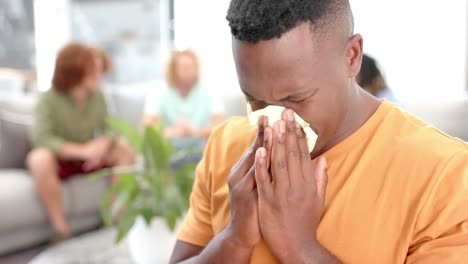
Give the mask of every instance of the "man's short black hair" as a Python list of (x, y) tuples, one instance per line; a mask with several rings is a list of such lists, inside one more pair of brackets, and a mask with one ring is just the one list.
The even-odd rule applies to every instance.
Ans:
[(343, 13), (341, 11), (350, 9), (348, 0), (232, 0), (229, 7), (227, 17), (232, 35), (237, 39), (253, 43), (256, 43), (262, 40), (268, 40), (281, 37), (286, 32), (304, 22), (310, 22), (313, 30), (323, 30), (336, 20), (336, 16)]

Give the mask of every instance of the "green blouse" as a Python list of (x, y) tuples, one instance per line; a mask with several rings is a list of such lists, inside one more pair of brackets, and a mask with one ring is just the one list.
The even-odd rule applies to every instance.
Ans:
[(106, 103), (102, 92), (96, 92), (89, 97), (84, 108), (79, 108), (69, 93), (58, 91), (52, 88), (41, 95), (37, 104), (35, 112), (34, 124), (31, 133), (31, 140), (34, 147), (45, 147), (57, 153), (57, 152), (65, 142), (81, 143), (85, 143), (95, 138), (100, 135), (109, 133), (106, 123), (106, 119), (108, 115)]

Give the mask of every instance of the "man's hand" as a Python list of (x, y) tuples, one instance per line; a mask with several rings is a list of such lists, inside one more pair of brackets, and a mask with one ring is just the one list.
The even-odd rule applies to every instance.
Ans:
[(84, 146), (84, 159), (85, 161), (83, 165), (85, 170), (92, 170), (97, 168), (103, 165), (106, 160), (111, 144), (111, 140), (108, 138), (103, 137), (96, 139), (89, 142)]
[(254, 246), (260, 241), (261, 237), (258, 216), (258, 195), (255, 182), (255, 168), (254, 163), (256, 150), (264, 144), (264, 130), (267, 125), (266, 119), (262, 117), (256, 138), (253, 144), (236, 165), (232, 168), (231, 173), (228, 179), (229, 193), (231, 212), (231, 222), (227, 229), (228, 239), (238, 247), (241, 247), (249, 250), (253, 250)]
[(280, 261), (290, 263), (300, 263), (311, 259), (318, 259), (323, 250), (316, 239), (316, 231), (322, 215), (327, 182), (326, 163), (325, 158), (320, 158), (315, 166), (311, 160), (305, 136), (299, 125), (295, 122), (293, 112), (285, 109), (281, 120), (276, 123), (274, 129), (266, 128), (264, 134), (268, 141), (265, 147), (257, 150), (255, 164), (255, 175), (257, 184), (259, 201), (259, 218), (262, 234), (268, 246)]

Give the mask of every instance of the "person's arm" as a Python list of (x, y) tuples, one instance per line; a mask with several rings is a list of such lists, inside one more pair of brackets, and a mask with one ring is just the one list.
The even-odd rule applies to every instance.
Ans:
[(282, 120), (276, 122), (273, 129), (269, 127), (265, 129), (266, 147), (257, 149), (255, 163), (255, 176), (258, 192), (258, 202), (262, 205), (259, 209), (260, 222), (263, 238), (272, 253), (282, 263), (337, 264), (342, 263), (321, 245), (317, 238), (316, 231), (323, 213), (328, 178), (326, 161), (324, 157), (319, 158), (314, 165), (311, 160), (305, 134), (295, 120), (293, 111), (289, 109), (282, 112)]
[(163, 95), (156, 93), (152, 93), (147, 96), (147, 97), (145, 101), (144, 108), (144, 112), (142, 120), (142, 130), (146, 127), (152, 127), (158, 124), (161, 120), (160, 113), (161, 113), (161, 109), (160, 97)]
[(336, 257), (323, 247), (318, 244), (316, 246), (309, 248), (305, 248), (298, 250), (296, 254), (291, 255), (281, 262), (283, 263), (293, 263), (316, 264), (341, 264), (342, 262)]
[(202, 159), (197, 168), (195, 180), (190, 200), (190, 208), (185, 219), (172, 255), (170, 263), (249, 263), (254, 247), (262, 240), (258, 221), (258, 203), (255, 184), (253, 164), (255, 151), (264, 144), (263, 131), (267, 124), (265, 118), (259, 127), (259, 131), (253, 144), (244, 154), (237, 164), (232, 167), (228, 180), (230, 209), (231, 213), (230, 223), (223, 231), (216, 235), (213, 234), (211, 214), (212, 206), (210, 188), (211, 174), (210, 161), (218, 157), (217, 146), (221, 145), (222, 136), (216, 135), (219, 130), (215, 130), (209, 140)]
[(143, 127), (149, 126), (151, 127), (156, 125), (160, 122), (160, 118), (159, 115), (155, 114), (145, 114), (143, 117)]
[(207, 94), (207, 102), (205, 103), (209, 104), (211, 116), (210, 117), (210, 125), (206, 127), (196, 128), (192, 131), (192, 135), (193, 137), (197, 137), (208, 138), (213, 128), (220, 124), (224, 119), (224, 107), (223, 102), (220, 97), (217, 97), (213, 95)]
[[(145, 114), (143, 118), (143, 127), (148, 127), (146, 126), (152, 127), (156, 125), (160, 122), (161, 119), (160, 119), (159, 115), (153, 114)], [(164, 130), (164, 137), (168, 138), (172, 138), (179, 137), (182, 135), (182, 131), (176, 126), (172, 126), (174, 127), (165, 127)]]
[(65, 160), (74, 159), (83, 159), (86, 155), (86, 149), (84, 144), (77, 144), (69, 142), (59, 136), (55, 135), (53, 126), (52, 115), (53, 111), (51, 102), (49, 102), (47, 97), (43, 95), (39, 100), (35, 110), (34, 124), (31, 133), (31, 138), (32, 144), (36, 147), (43, 147), (51, 150), (61, 159)]
[(98, 109), (96, 114), (99, 114), (100, 118), (100, 124), (98, 128), (100, 137), (101, 137), (105, 138), (106, 144), (105, 144), (109, 150), (110, 149), (118, 138), (118, 136), (108, 123), (108, 118), (110, 118), (111, 117), (109, 113), (107, 103), (104, 95), (100, 90), (98, 93), (99, 99), (97, 109)]
[(67, 142), (60, 148), (58, 152), (60, 157), (64, 159), (75, 159), (77, 158), (85, 161), (84, 166), (89, 169), (93, 169), (101, 165), (104, 160), (105, 160), (115, 141), (116, 136), (107, 122), (108, 114), (107, 104), (104, 96), (102, 92), (96, 93), (97, 101), (93, 101), (93, 112), (100, 120), (95, 132), (99, 133), (100, 137), (89, 141), (83, 144), (79, 144)]
[(228, 263), (225, 261), (234, 260), (230, 263), (246, 263), (251, 255), (241, 251), (242, 247), (237, 248), (230, 242), (227, 229), (216, 236), (213, 234), (211, 222), (211, 196), (206, 185), (209, 180), (207, 177), (209, 174), (209, 159), (212, 143), (209, 141), (202, 160), (198, 166), (196, 171), (196, 175), (190, 200), (190, 207), (185, 218), (170, 260), (170, 264), (179, 263)]
[(87, 157), (86, 149), (85, 144), (78, 144), (69, 142), (65, 142), (57, 149), (56, 153), (61, 160), (72, 160), (76, 159), (81, 160), (85, 160)]
[(170, 261), (171, 264), (179, 263), (183, 264), (214, 263), (224, 263), (228, 264), (231, 263), (235, 264), (242, 263), (249, 263), (251, 255), (253, 251), (253, 247), (243, 247), (242, 245), (236, 244), (230, 235), (230, 230), (227, 228), (212, 239), (205, 248), (201, 247), (178, 240), (176, 243), (173, 254)]
[(438, 170), (438, 174), (434, 180), (434, 184), (429, 193), (428, 197), (424, 202), (423, 206), (418, 214), (412, 239), (405, 263), (411, 264), (422, 263), (467, 263), (468, 255), (468, 150), (466, 146), (463, 151), (457, 153)]
[[(164, 93), (153, 93), (148, 96), (145, 102), (143, 119), (142, 120), (142, 126), (141, 130), (143, 131), (145, 127), (152, 127), (156, 125), (161, 122), (161, 118), (160, 114), (162, 105), (161, 104), (161, 97), (164, 96)], [(168, 138), (180, 137), (180, 131), (175, 127), (165, 127), (164, 132), (164, 137)]]

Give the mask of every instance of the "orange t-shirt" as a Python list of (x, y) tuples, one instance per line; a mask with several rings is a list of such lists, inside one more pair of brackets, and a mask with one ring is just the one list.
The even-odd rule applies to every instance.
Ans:
[[(468, 144), (462, 141), (448, 136), (384, 100), (367, 122), (350, 136), (323, 154), (327, 159), (329, 180), (327, 188), (324, 213), (317, 232), (319, 242), (344, 263), (390, 263), (468, 263)], [(233, 118), (214, 131), (210, 139), (203, 159), (198, 166), (191, 199), (191, 207), (182, 226), (178, 239), (194, 245), (204, 246), (230, 223), (230, 213), (227, 180), (231, 168), (237, 162), (253, 141), (256, 129), (249, 125), (246, 118)], [(277, 263), (263, 240), (255, 247), (250, 263)]]

